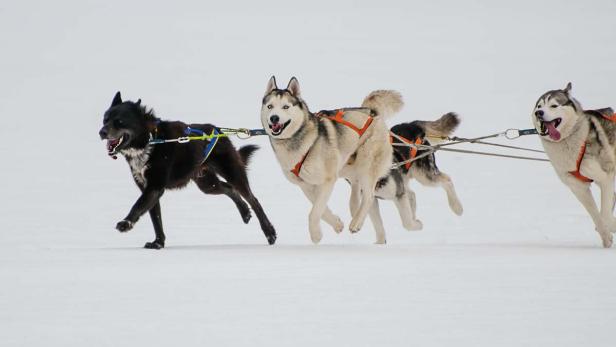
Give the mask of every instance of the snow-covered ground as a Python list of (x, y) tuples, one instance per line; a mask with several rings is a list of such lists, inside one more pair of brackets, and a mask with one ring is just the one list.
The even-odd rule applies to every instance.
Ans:
[[(276, 74), (281, 84), (295, 74), (312, 110), (357, 105), (372, 88), (400, 89), (408, 104), (394, 122), (434, 118), (448, 111), (458, 111), (464, 120), (457, 134), (470, 137), (530, 125), (529, 112), (540, 93), (573, 82), (575, 95), (589, 108), (616, 104), (614, 85), (616, 78), (616, 2), (610, 1), (563, 2), (399, 1), (214, 2), (201, 2), (25, 1), (0, 3), (0, 135), (2, 215), (0, 219), (0, 346), (332, 346), (613, 346), (616, 317), (616, 250), (602, 248), (589, 218), (545, 163), (438, 153), (439, 166), (453, 177), (466, 213), (457, 218), (448, 209), (443, 191), (413, 185), (418, 197), (418, 214), (425, 227), (420, 233), (403, 231), (392, 203), (382, 203), (389, 245), (376, 247), (369, 222), (359, 235), (337, 235), (325, 227), (321, 245), (311, 245), (307, 229), (308, 203), (299, 190), (284, 179), (266, 139), (235, 140), (235, 144), (256, 143), (262, 146), (250, 168), (252, 186), (279, 232), (278, 244), (269, 248), (255, 220), (244, 226), (230, 199), (203, 195), (193, 187), (164, 195), (162, 202), (168, 247), (160, 252), (140, 248), (154, 236), (146, 215), (128, 235), (113, 230), (138, 196), (125, 162), (109, 160), (97, 135), (103, 112), (118, 89), (129, 99), (141, 98), (162, 117), (234, 127), (258, 127), (261, 96), (270, 75)], [(347, 185), (340, 182), (329, 205), (348, 223)], [(540, 148), (539, 139), (530, 137), (507, 143)]]

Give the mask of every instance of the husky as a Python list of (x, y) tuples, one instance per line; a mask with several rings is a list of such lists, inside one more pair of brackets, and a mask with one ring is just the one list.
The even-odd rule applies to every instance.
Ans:
[(402, 96), (397, 92), (384, 90), (374, 91), (365, 98), (360, 108), (352, 108), (312, 113), (301, 96), (299, 82), (295, 77), (291, 78), (285, 89), (279, 89), (273, 75), (268, 82), (262, 102), (261, 113), (261, 122), (269, 138), (278, 161), (286, 178), (291, 182), (298, 185), (313, 205), (309, 215), (309, 231), (312, 242), (316, 244), (320, 242), (322, 235), (320, 224), (321, 218), (339, 233), (344, 229), (344, 223), (326, 205), (338, 178), (350, 177), (352, 191), (360, 195), (358, 206), (353, 211), (349, 229), (352, 233), (359, 232), (374, 201), (374, 190), (379, 179), (387, 174), (391, 166), (393, 155), (385, 119), (398, 112), (403, 106)]
[[(616, 116), (611, 108), (595, 110), (584, 110), (579, 102), (571, 96), (572, 86), (569, 82), (564, 89), (551, 90), (543, 94), (536, 103), (531, 116), (534, 125), (538, 132), (547, 155), (560, 180), (567, 185), (589, 214), (602, 241), (603, 247), (608, 248), (612, 246), (613, 240), (612, 233), (616, 231), (616, 220), (613, 215), (615, 198), (614, 183), (616, 168)], [(600, 208), (597, 207), (590, 188), (592, 182), (596, 183), (601, 190)]]
[[(451, 178), (437, 167), (434, 153), (425, 156), (425, 150), (402, 146), (394, 146), (393, 167), (387, 176), (381, 178), (376, 185), (375, 198), (369, 215), (377, 236), (376, 244), (386, 244), (385, 231), (379, 209), (379, 200), (390, 200), (394, 202), (399, 214), (404, 228), (410, 231), (423, 229), (423, 223), (416, 218), (416, 195), (409, 187), (409, 182), (414, 179), (424, 186), (441, 187), (446, 193), (449, 206), (453, 213), (459, 216), (463, 214), (463, 207), (457, 195)], [(441, 138), (450, 136), (460, 123), (459, 117), (454, 113), (448, 113), (435, 121), (415, 121), (408, 123), (402, 123), (394, 126), (389, 130), (397, 137), (391, 136), (391, 142), (395, 144), (402, 144), (402, 142), (427, 145), (436, 144)], [(357, 196), (352, 195), (351, 211), (357, 203)]]
[(192, 180), (203, 193), (216, 195), (224, 194), (233, 200), (245, 224), (252, 218), (247, 202), (256, 214), (267, 240), (270, 245), (276, 242), (276, 233), (259, 202), (250, 189), (246, 169), (249, 159), (259, 147), (253, 145), (243, 146), (238, 151), (227, 137), (221, 137), (212, 144), (213, 140), (199, 140), (182, 143), (175, 142), (160, 144), (152, 144), (152, 140), (176, 139), (185, 136), (188, 129), (208, 134), (215, 132), (220, 133), (220, 129), (210, 124), (187, 124), (177, 121), (162, 121), (154, 115), (153, 111), (141, 105), (141, 98), (136, 102), (122, 100), (120, 92), (117, 92), (109, 108), (104, 114), (103, 125), (99, 132), (100, 138), (107, 141), (108, 155), (114, 158), (119, 154), (123, 155), (129, 164), (134, 180), (141, 191), (141, 195), (134, 204), (127, 216), (115, 225), (119, 232), (128, 232), (143, 214), (149, 212), (155, 232), (155, 240), (145, 244), (144, 248), (159, 249), (164, 247), (166, 238), (163, 229), (160, 205), (159, 201), (165, 190), (183, 188)]

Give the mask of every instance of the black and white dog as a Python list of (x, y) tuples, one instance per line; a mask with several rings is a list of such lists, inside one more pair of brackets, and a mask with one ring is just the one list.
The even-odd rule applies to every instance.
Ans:
[(155, 116), (152, 110), (147, 110), (140, 102), (122, 101), (120, 92), (117, 92), (109, 109), (104, 113), (103, 126), (99, 132), (100, 138), (107, 141), (108, 155), (115, 157), (119, 153), (126, 158), (135, 181), (142, 193), (125, 218), (116, 224), (116, 229), (122, 232), (129, 231), (142, 215), (149, 211), (156, 237), (154, 241), (145, 244), (145, 248), (159, 249), (164, 247), (165, 243), (159, 200), (165, 190), (181, 188), (193, 180), (202, 192), (215, 195), (225, 194), (235, 202), (245, 224), (251, 219), (251, 213), (246, 201), (255, 212), (269, 244), (274, 244), (277, 236), (274, 228), (268, 219), (259, 202), (251, 191), (246, 172), (246, 166), (250, 157), (258, 147), (253, 145), (244, 146), (237, 151), (228, 138), (222, 136), (208, 154), (205, 150), (211, 141), (199, 140), (182, 143), (151, 144), (151, 139), (173, 139), (186, 136), (186, 128), (195, 129), (209, 134), (218, 129), (210, 124), (187, 124), (177, 121), (162, 121)]

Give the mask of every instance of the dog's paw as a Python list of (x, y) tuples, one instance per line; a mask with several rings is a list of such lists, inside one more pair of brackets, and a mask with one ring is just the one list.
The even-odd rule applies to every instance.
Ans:
[(463, 207), (461, 203), (457, 201), (455, 202), (450, 204), (450, 208), (457, 216), (461, 216), (463, 213)]
[(249, 210), (247, 213), (242, 214), (242, 219), (245, 224), (248, 224), (252, 217), (252, 215)]
[(613, 235), (609, 232), (607, 233), (603, 233), (601, 234), (602, 242), (604, 248), (608, 248), (612, 247), (613, 241)]
[(414, 220), (413, 220), (409, 223), (405, 223), (403, 226), (406, 230), (411, 231), (418, 231), (423, 229), (423, 224), (420, 220), (416, 219)]
[(311, 240), (315, 245), (320, 243), (321, 239), (322, 239), (322, 235), (321, 231), (317, 231), (315, 232), (311, 231), (310, 234)]
[(277, 239), (277, 236), (275, 232), (273, 234), (267, 235), (266, 234), (266, 238), (267, 240), (269, 245), (274, 245)]
[(130, 221), (126, 220), (122, 220), (116, 224), (116, 229), (121, 232), (126, 232), (132, 229), (133, 227), (133, 223)]
[(336, 215), (336, 219), (332, 226), (332, 227), (336, 233), (340, 233), (342, 232), (344, 228), (344, 224), (342, 220), (338, 217)]
[(349, 226), (349, 231), (352, 233), (356, 233), (360, 231), (363, 223), (357, 222), (359, 221), (352, 220)]
[(156, 240), (152, 242), (147, 242), (144, 246), (145, 249), (160, 249), (164, 248), (164, 242)]
[(378, 239), (378, 237), (374, 244), (377, 245), (385, 245), (387, 243), (385, 238), (382, 239)]

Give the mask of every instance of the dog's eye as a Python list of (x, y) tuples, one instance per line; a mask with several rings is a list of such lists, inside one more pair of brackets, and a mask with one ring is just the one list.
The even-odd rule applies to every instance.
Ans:
[(282, 108), (285, 110), (289, 109), (289, 106), (288, 105), (284, 105)]
[(268, 109), (272, 109), (273, 108), (273, 104), (272, 106), (271, 104), (267, 106)]
[(559, 106), (557, 105), (552, 105), (549, 107), (553, 108), (557, 108)]
[(124, 123), (123, 122), (121, 119), (116, 119), (115, 121), (114, 119), (113, 125), (114, 123), (114, 127), (119, 127), (123, 126)]

